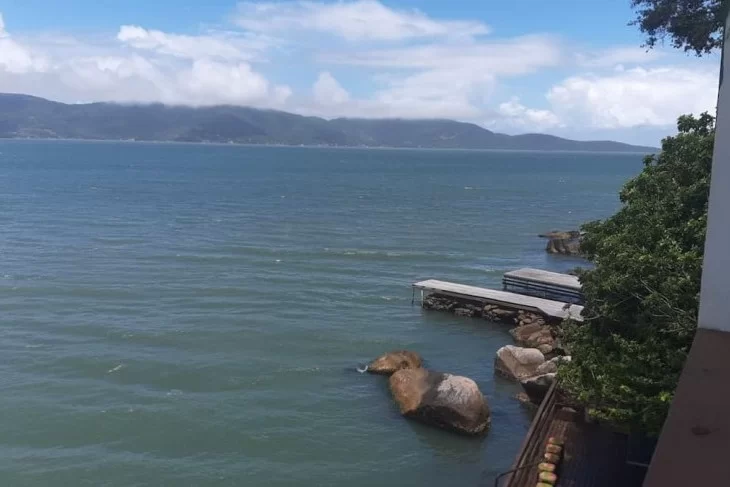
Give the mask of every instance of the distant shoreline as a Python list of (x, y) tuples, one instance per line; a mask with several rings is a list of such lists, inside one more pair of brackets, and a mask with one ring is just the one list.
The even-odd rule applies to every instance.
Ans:
[(0, 137), (12, 139), (51, 139), (196, 143), (223, 145), (259, 145), (275, 147), (302, 147), (466, 150), (502, 150), (540, 152), (657, 153), (657, 147), (606, 140), (573, 140), (553, 135), (529, 132), (515, 135), (494, 132), (474, 123), (446, 119), (358, 118), (325, 118), (300, 115), (288, 112), (227, 105), (200, 107), (154, 104), (122, 104), (108, 103), (66, 104), (28, 95), (0, 93)]
[(147, 140), (115, 139), (109, 139), (34, 137), (0, 137), (0, 142), (8, 141), (21, 142), (64, 142), (97, 143), (147, 144), (158, 145), (184, 145), (230, 147), (255, 147), (278, 148), (327, 149), (382, 150), (431, 151), (489, 152), (532, 153), (566, 153), (589, 154), (607, 154), (646, 155), (659, 152), (660, 148), (655, 148), (656, 152), (644, 151), (594, 150), (544, 149), (456, 148), (384, 146), (321, 145), (300, 144), (242, 143), (237, 142), (187, 141)]

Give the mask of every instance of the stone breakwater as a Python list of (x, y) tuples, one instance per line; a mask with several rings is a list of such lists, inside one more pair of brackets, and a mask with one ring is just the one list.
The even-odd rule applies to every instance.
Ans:
[(509, 344), (497, 351), (495, 362), (495, 373), (504, 378), (520, 382), (525, 392), (519, 396), (538, 405), (554, 380), (560, 364), (571, 361), (559, 340), (561, 321), (541, 313), (509, 308), (503, 305), (485, 304), (438, 294), (432, 294), (423, 299), (423, 307), (428, 310), (449, 312), (457, 316), (486, 319), (491, 322), (501, 323), (514, 326), (510, 332), (517, 346)]

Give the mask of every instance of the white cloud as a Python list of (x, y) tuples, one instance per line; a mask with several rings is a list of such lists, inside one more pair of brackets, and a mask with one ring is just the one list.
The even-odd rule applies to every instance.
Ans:
[(712, 111), (716, 105), (718, 84), (718, 70), (706, 68), (692, 69), (681, 67), (657, 67), (652, 69), (638, 68), (615, 72), (607, 75), (585, 75), (570, 77), (550, 89), (547, 97), (555, 112), (564, 120), (570, 120), (572, 125), (588, 124), (597, 128), (621, 128), (641, 126), (673, 126), (681, 113), (698, 113), (708, 110)]
[[(558, 41), (549, 36), (526, 36), (510, 40), (493, 42), (477, 42), (473, 40), (463, 40), (441, 44), (432, 43), (401, 48), (379, 49), (326, 55), (320, 61), (375, 70), (373, 77), (381, 85), (369, 98), (337, 107), (336, 115), (348, 115), (343, 110), (349, 110), (349, 114), (364, 117), (443, 118), (456, 118), (464, 120), (475, 120), (480, 117), (484, 103), (491, 95), (500, 78), (535, 72), (541, 68), (555, 66), (561, 61), (561, 52)], [(327, 114), (333, 112), (329, 108), (321, 112)]]
[(225, 104), (248, 104), (255, 105), (261, 102), (275, 104), (281, 101), (271, 97), (272, 93), (268, 81), (261, 75), (253, 71), (247, 63), (240, 63), (232, 65), (206, 60), (196, 60), (190, 70), (184, 71), (178, 78), (181, 89), (181, 94), (185, 97), (186, 103), (196, 105)]
[(614, 67), (618, 65), (631, 64), (645, 64), (665, 57), (665, 53), (657, 49), (648, 50), (644, 48), (633, 46), (618, 46), (605, 49), (600, 49), (587, 52), (577, 53), (575, 57), (577, 64), (584, 67), (595, 68)]
[(351, 53), (325, 56), (324, 61), (378, 70), (389, 69), (387, 73), (379, 72), (374, 76), (382, 86), (374, 92), (368, 100), (362, 101), (352, 113), (368, 117), (439, 118), (456, 118), (462, 120), (479, 120), (485, 108), (483, 103), (490, 98), (500, 80), (505, 77), (522, 75), (559, 64), (562, 58), (560, 44), (555, 38), (548, 36), (525, 36), (513, 39), (490, 42), (470, 40), (462, 40), (386, 49), (374, 49)]
[(329, 54), (322, 56), (321, 61), (358, 66), (395, 68), (402, 69), (452, 69), (485, 71), (492, 75), (513, 75), (529, 73), (543, 67), (555, 66), (562, 61), (562, 49), (560, 44), (553, 36), (533, 35), (506, 40), (487, 42), (476, 42), (472, 41), (419, 45), (401, 48), (379, 49), (337, 54)]
[(123, 102), (158, 102), (199, 106), (219, 104), (249, 105), (263, 107), (278, 107), (283, 105), (292, 93), (290, 86), (272, 84), (246, 61), (250, 56), (243, 46), (242, 40), (223, 36), (183, 36), (124, 25), (117, 35), (118, 45), (108, 42), (90, 44), (68, 37), (45, 37), (36, 39), (36, 47), (32, 47), (33, 40), (18, 43), (6, 32), (4, 22), (0, 21), (0, 91), (28, 93), (68, 102), (110, 101)]
[(451, 118), (470, 119), (478, 115), (479, 109), (476, 105), (476, 100), (484, 97), (494, 86), (495, 78), (487, 72), (482, 72), (465, 68), (460, 70), (436, 70), (419, 72), (408, 76), (391, 78), (386, 87), (376, 91), (372, 98), (383, 108), (383, 116), (397, 116), (411, 118)]
[(198, 59), (209, 58), (218, 58), (226, 60), (252, 60), (256, 54), (247, 50), (245, 44), (238, 39), (212, 36), (208, 35), (195, 36), (171, 34), (156, 30), (148, 30), (138, 26), (124, 25), (120, 29), (117, 35), (118, 40), (134, 48), (182, 58)]
[(488, 33), (488, 27), (479, 21), (468, 21), (435, 20), (416, 10), (398, 10), (389, 8), (374, 0), (355, 0), (357, 1), (329, 3), (310, 1), (268, 2), (244, 2), (239, 4), (236, 22), (242, 28), (257, 32), (289, 32), (296, 30), (335, 35), (351, 41), (366, 40), (383, 40), (387, 41), (442, 36), (473, 36)]
[(404, 118), (408, 119), (431, 118), (474, 119), (481, 111), (475, 99), (491, 90), (495, 78), (485, 75), (479, 78), (446, 71), (425, 71), (406, 76), (383, 75), (379, 77), (382, 87), (366, 97), (354, 98), (327, 72), (321, 73), (313, 87), (313, 98), (311, 102), (304, 102), (291, 108), (302, 113), (327, 117), (388, 118)]
[(506, 125), (520, 130), (537, 131), (554, 128), (562, 125), (560, 120), (555, 113), (549, 110), (541, 110), (528, 108), (521, 103), (518, 97), (514, 97), (508, 101), (500, 104), (497, 111), (498, 115), (502, 117), (501, 122)]
[(126, 56), (110, 56), (93, 56), (73, 58), (54, 65), (54, 69), (47, 75), (47, 80), (56, 90), (63, 89), (71, 98), (64, 101), (95, 101), (99, 99), (107, 99), (120, 102), (150, 102), (175, 100), (174, 85), (160, 68), (148, 60), (138, 55)]
[(323, 105), (342, 104), (350, 100), (349, 94), (329, 72), (321, 72), (313, 87), (313, 92), (315, 100)]
[(4, 19), (0, 12), (0, 72), (3, 71), (14, 74), (20, 74), (35, 71), (41, 71), (47, 69), (47, 62), (42, 56), (36, 56), (28, 49), (11, 38), (10, 34), (6, 31)]

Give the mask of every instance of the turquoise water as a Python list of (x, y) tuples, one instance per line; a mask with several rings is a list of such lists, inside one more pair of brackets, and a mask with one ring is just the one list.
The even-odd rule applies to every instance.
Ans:
[[(546, 256), (538, 232), (574, 228), (582, 221), (608, 216), (618, 207), (618, 187), (641, 169), (641, 155), (280, 148), (158, 144), (0, 141), (0, 311), (0, 483), (10, 486), (402, 486), (485, 485), (512, 463), (530, 418), (512, 397), (518, 388), (493, 376), (493, 353), (511, 340), (505, 327), (480, 320), (426, 313), (411, 304), (411, 282), (429, 277), (497, 287), (503, 272), (523, 265), (563, 270), (576, 266), (576, 260)], [(355, 367), (387, 350), (404, 347), (420, 352), (434, 370), (472, 376), (487, 396), (493, 411), (492, 429), (483, 441), (464, 438), (405, 421), (391, 402), (385, 379), (356, 373)]]

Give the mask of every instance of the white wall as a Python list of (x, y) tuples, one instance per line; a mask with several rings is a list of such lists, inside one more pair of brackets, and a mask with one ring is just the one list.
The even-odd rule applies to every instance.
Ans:
[(699, 317), (699, 326), (704, 328), (730, 332), (730, 39), (730, 14), (727, 22), (724, 52), (723, 82), (720, 87), (711, 186), (707, 241), (706, 239)]

